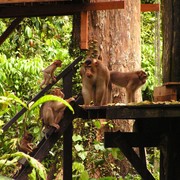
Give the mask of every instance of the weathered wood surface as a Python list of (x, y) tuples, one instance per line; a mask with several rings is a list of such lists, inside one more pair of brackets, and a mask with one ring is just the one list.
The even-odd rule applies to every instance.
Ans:
[(116, 106), (106, 106), (96, 107), (94, 106), (86, 108), (80, 108), (80, 111), (82, 111), (79, 115), (79, 117), (81, 117), (85, 119), (91, 119), (95, 118), (102, 119), (122, 119), (120, 120), (127, 119), (157, 119), (157, 118), (162, 120), (168, 118), (179, 118), (180, 116), (180, 104), (169, 105), (167, 104), (153, 104), (151, 105), (136, 105)]
[(146, 12), (150, 11), (151, 12), (160, 11), (160, 4), (141, 4), (141, 12)]
[(180, 53), (179, 49), (180, 45), (180, 25), (179, 21), (180, 13), (180, 1), (176, 0), (172, 1), (173, 0), (166, 0), (162, 1), (162, 18), (163, 24), (162, 22), (163, 40), (163, 83), (172, 81), (179, 82), (180, 80), (180, 60), (179, 62), (180, 57)]
[(69, 0), (0, 0), (0, 4), (3, 4), (12, 3), (10, 4), (15, 3), (25, 3), (36, 2), (40, 3), (41, 2), (49, 2), (62, 1), (60, 2), (65, 1), (71, 1)]
[(119, 9), (123, 9), (124, 7), (124, 1), (115, 1), (107, 2), (87, 3), (75, 3), (71, 1), (70, 3), (65, 3), (60, 1), (56, 1), (56, 3), (42, 3), (44, 4), (38, 3), (30, 5), (23, 4), (15, 5), (7, 6), (9, 5), (0, 4), (0, 18), (15, 17), (21, 17), (48, 16), (55, 16), (68, 15), (72, 15), (76, 13), (79, 13), (83, 11), (89, 11), (104, 10)]

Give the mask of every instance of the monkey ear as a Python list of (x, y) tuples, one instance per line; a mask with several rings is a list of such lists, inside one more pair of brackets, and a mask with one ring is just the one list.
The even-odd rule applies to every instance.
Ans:
[(98, 60), (102, 61), (102, 56), (100, 54), (98, 57)]

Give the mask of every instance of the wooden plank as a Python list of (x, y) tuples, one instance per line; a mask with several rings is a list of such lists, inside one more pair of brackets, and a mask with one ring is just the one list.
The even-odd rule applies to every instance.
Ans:
[(81, 11), (81, 22), (80, 37), (80, 48), (85, 50), (88, 49), (88, 13), (87, 11), (83, 11), (82, 13)]
[(167, 82), (162, 85), (169, 86), (180, 86), (180, 82)]
[(178, 118), (180, 117), (180, 113), (179, 108), (180, 110), (180, 104), (152, 104), (148, 105), (136, 105), (116, 106), (93, 106), (84, 108), (80, 107), (79, 106), (79, 111), (80, 113), (78, 115), (79, 118), (90, 119), (97, 119), (95, 118), (102, 119), (112, 119), (116, 120), (131, 119), (146, 119), (144, 118), (150, 119), (148, 118), (155, 119), (157, 118), (163, 121), (165, 120), (163, 119), (171, 118), (173, 119)]
[(119, 138), (123, 138), (124, 139), (128, 142), (131, 147), (158, 147), (160, 143), (161, 140), (160, 133), (145, 133), (127, 132), (121, 132), (117, 131), (119, 132), (106, 132), (104, 133), (105, 145), (106, 148), (113, 148), (117, 147), (117, 144), (112, 140), (116, 139), (118, 141)]
[(15, 28), (16, 30), (16, 28), (23, 19), (24, 18), (19, 17), (17, 18), (16, 18), (6, 30), (0, 37), (0, 45), (5, 41), (8, 36), (12, 33)]
[(150, 11), (148, 12), (160, 11), (160, 4), (141, 4), (141, 12), (147, 12)]
[(71, 1), (69, 0), (0, 0), (0, 4), (7, 4), (12, 3), (10, 4), (15, 3), (24, 3), (37, 2), (48, 2), (61, 1)]
[(83, 11), (90, 11), (103, 10), (120, 9), (124, 9), (124, 1), (112, 1), (111, 2), (107, 2), (87, 3), (59, 3), (55, 3), (43, 4), (43, 6), (40, 4), (34, 4), (31, 6), (20, 5), (18, 6), (0, 6), (0, 18), (21, 17), (32, 17), (39, 16), (37, 17), (44, 16), (72, 15), (76, 13), (79, 13)]
[(178, 92), (177, 86), (173, 85), (175, 86), (167, 86), (163, 85), (163, 86), (156, 87), (155, 86), (153, 95), (154, 99), (155, 102), (160, 101), (168, 101), (175, 100), (176, 102), (177, 98)]
[(155, 180), (155, 179), (146, 167), (142, 161), (138, 156), (136, 152), (134, 150), (130, 145), (128, 141), (121, 136), (119, 136), (118, 139), (111, 139), (116, 145), (116, 147), (120, 148), (122, 152), (133, 166), (140, 175), (141, 175), (142, 179), (147, 180)]

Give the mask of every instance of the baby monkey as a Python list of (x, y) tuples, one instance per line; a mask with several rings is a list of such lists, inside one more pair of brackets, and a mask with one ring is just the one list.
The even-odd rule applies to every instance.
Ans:
[[(44, 132), (47, 131), (45, 130), (51, 126), (56, 128), (57, 131), (60, 127), (59, 124), (58, 124), (63, 117), (64, 115), (64, 111), (66, 107), (63, 103), (56, 101), (48, 101), (43, 104), (40, 109), (40, 118), (42, 121), (45, 128)], [(56, 88), (51, 91), (51, 94), (59, 97), (64, 98), (64, 93), (58, 88)], [(65, 100), (69, 103), (75, 100), (72, 96), (71, 98)]]
[(32, 142), (33, 138), (32, 134), (28, 133), (30, 132), (25, 131), (23, 136), (21, 140), (20, 141), (19, 145), (18, 146), (19, 151), (21, 151), (28, 154), (29, 152), (30, 154), (33, 150), (35, 148), (33, 143)]
[(41, 84), (40, 85), (41, 88), (43, 88), (43, 85), (47, 85), (51, 83), (52, 81), (56, 81), (56, 79), (54, 75), (54, 71), (55, 71), (57, 67), (61, 67), (62, 63), (62, 61), (60, 60), (55, 60), (53, 63), (43, 70), (43, 74), (44, 78)]

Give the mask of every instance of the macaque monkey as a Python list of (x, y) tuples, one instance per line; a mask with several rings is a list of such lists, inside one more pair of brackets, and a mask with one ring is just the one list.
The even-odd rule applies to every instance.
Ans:
[(110, 85), (110, 73), (108, 69), (103, 63), (102, 61), (95, 59), (89, 58), (87, 59), (86, 59), (82, 66), (80, 70), (80, 74), (82, 78), (82, 94), (84, 101), (84, 105), (90, 105), (90, 104), (92, 100), (95, 106), (105, 105), (109, 102), (111, 98), (110, 97), (111, 90)]
[(127, 96), (127, 102), (135, 102), (135, 93), (138, 88), (144, 84), (145, 84), (147, 78), (147, 74), (144, 71), (140, 70), (141, 71), (128, 72), (124, 72), (124, 73), (116, 71), (110, 71), (110, 73), (111, 83), (112, 83), (118, 86), (124, 87), (126, 88)]
[(28, 133), (30, 132), (25, 131), (23, 136), (18, 146), (19, 151), (21, 151), (28, 154), (29, 153), (31, 153), (35, 147), (34, 146), (32, 142), (33, 138), (32, 134)]
[[(64, 111), (66, 107), (63, 103), (56, 101), (48, 101), (50, 102), (46, 102), (41, 106), (40, 111), (40, 118), (43, 122), (44, 126), (45, 124), (45, 129), (49, 128), (49, 126), (55, 127), (57, 131), (60, 127), (59, 124), (58, 124), (63, 117), (64, 115)], [(52, 90), (51, 93), (52, 94), (59, 97), (64, 98), (64, 94), (61, 90), (57, 88)], [(69, 103), (72, 101), (74, 101), (74, 98), (72, 97), (68, 99), (65, 100)]]
[(47, 85), (51, 83), (52, 81), (56, 81), (56, 79), (54, 75), (54, 71), (55, 71), (57, 67), (61, 67), (62, 62), (61, 60), (57, 60), (53, 62), (53, 63), (43, 70), (44, 79), (43, 80), (40, 86), (42, 89), (43, 87), (43, 85)]

